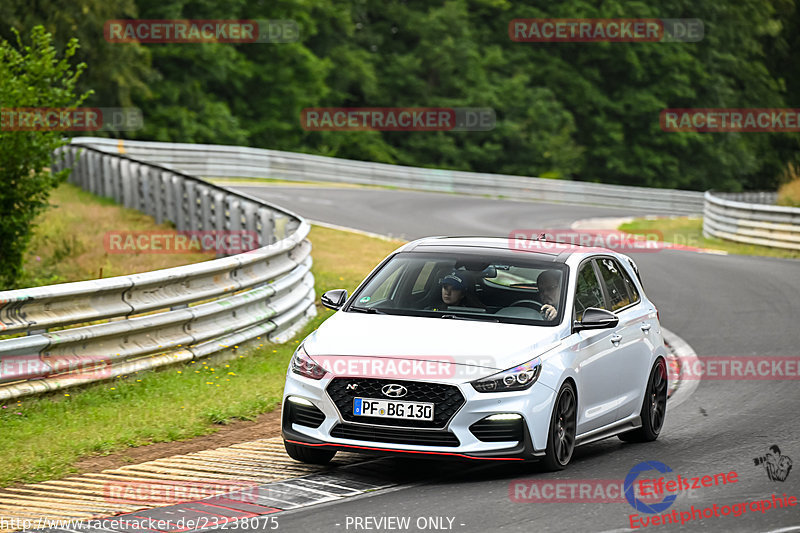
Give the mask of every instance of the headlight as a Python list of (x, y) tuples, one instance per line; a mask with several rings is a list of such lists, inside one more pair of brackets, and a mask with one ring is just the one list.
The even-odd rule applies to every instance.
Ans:
[(541, 370), (541, 361), (539, 357), (518, 366), (488, 377), (471, 382), (476, 391), (483, 393), (492, 392), (502, 392), (524, 390), (532, 386), (539, 377)]
[(314, 380), (319, 380), (328, 372), (321, 366), (316, 363), (305, 351), (302, 345), (295, 351), (290, 363), (290, 367), (293, 372)]

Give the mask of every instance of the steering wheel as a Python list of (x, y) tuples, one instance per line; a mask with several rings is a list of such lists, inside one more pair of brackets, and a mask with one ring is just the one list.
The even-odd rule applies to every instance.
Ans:
[(535, 311), (540, 312), (543, 304), (540, 303), (534, 300), (520, 300), (513, 303), (510, 307), (532, 307)]

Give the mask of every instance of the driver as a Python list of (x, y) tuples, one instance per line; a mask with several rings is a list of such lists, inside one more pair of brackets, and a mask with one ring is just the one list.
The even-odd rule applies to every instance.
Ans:
[(557, 307), (558, 307), (560, 293), (559, 289), (560, 283), (560, 273), (556, 270), (545, 270), (538, 275), (537, 280), (537, 286), (539, 294), (539, 298), (542, 304), (540, 312), (546, 320), (553, 320), (558, 313)]

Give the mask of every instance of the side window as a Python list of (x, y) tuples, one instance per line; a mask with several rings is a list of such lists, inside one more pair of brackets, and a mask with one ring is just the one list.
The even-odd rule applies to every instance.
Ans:
[[(635, 284), (632, 280), (628, 274), (624, 269), (620, 269), (621, 272), (626, 285), (628, 288), (631, 299), (631, 303), (637, 303), (641, 300), (637, 289)], [(636, 271), (638, 278), (638, 270), (634, 270)], [(639, 278), (640, 282), (641, 284), (641, 278)]]
[(575, 319), (581, 321), (584, 312), (588, 307), (604, 308), (604, 302), (600, 285), (598, 280), (592, 267), (592, 261), (587, 261), (581, 268), (578, 275), (577, 280), (575, 303)]
[[(610, 307), (606, 308), (612, 311), (628, 306), (632, 303), (631, 296), (628, 287), (632, 284), (625, 274), (618, 262), (610, 258), (600, 258), (597, 261), (609, 298)], [(633, 301), (638, 301), (638, 293), (637, 298)]]
[[(628, 261), (636, 276), (641, 284), (643, 283), (642, 280), (639, 270), (635, 263), (629, 257)], [(627, 274), (626, 277), (627, 279)]]

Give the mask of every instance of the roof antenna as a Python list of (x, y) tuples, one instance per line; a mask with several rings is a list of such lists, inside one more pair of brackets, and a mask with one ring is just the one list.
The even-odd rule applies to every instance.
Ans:
[(540, 233), (537, 238), (538, 241), (545, 241), (546, 239), (546, 233)]

